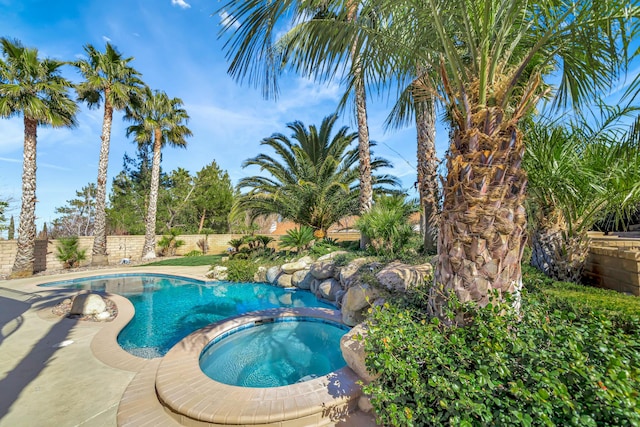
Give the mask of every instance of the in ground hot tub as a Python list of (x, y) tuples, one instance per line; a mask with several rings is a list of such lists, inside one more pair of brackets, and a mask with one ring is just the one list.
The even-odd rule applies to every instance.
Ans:
[(244, 325), (219, 336), (206, 347), (200, 358), (200, 367), (205, 374), (214, 380), (225, 384), (246, 387), (275, 387), (289, 385), (321, 377), (346, 366), (340, 350), (340, 339), (350, 329), (343, 324), (316, 317), (302, 317), (287, 316), (263, 319)]
[[(306, 425), (320, 426), (334, 424), (356, 408), (361, 391), (358, 377), (341, 359), (339, 339), (348, 329), (341, 325), (340, 312), (328, 309), (292, 308), (259, 311), (218, 322), (196, 331), (175, 345), (161, 360), (156, 376), (156, 390), (159, 399), (169, 414), (184, 424), (203, 426), (242, 425), (266, 426), (278, 425), (282, 427)], [(246, 370), (249, 375), (231, 375), (236, 378), (245, 377), (250, 380), (245, 386), (235, 380), (233, 386), (211, 378), (201, 369), (201, 365), (209, 372)], [(318, 373), (296, 372), (302, 359), (308, 359), (310, 365), (322, 367)], [(226, 353), (220, 349), (229, 342), (231, 347), (254, 347), (246, 356), (236, 352), (243, 348), (231, 348), (229, 354), (219, 359), (212, 358)], [(271, 357), (294, 359), (283, 365), (268, 366), (266, 353), (271, 353)], [(319, 346), (320, 350), (313, 350), (307, 339), (314, 342), (336, 343)], [(242, 343), (246, 333), (255, 344)], [(332, 362), (327, 355), (335, 353), (339, 360)], [(280, 371), (284, 374), (274, 376), (265, 371)], [(273, 340), (269, 339), (272, 332), (281, 335)], [(237, 338), (241, 341), (240, 345), (232, 345)], [(284, 379), (286, 385), (279, 384)]]

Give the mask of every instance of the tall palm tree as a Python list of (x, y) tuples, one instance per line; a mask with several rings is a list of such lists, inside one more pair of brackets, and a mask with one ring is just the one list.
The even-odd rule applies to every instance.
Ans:
[[(272, 94), (271, 89), (275, 89), (275, 81), (271, 84), (270, 78), (274, 76), (287, 65), (302, 70), (306, 65), (302, 65), (302, 59), (297, 55), (290, 54), (295, 45), (300, 21), (311, 21), (330, 22), (336, 19), (340, 19), (347, 22), (353, 22), (357, 20), (359, 1), (351, 0), (346, 3), (344, 10), (346, 14), (339, 15), (328, 10), (326, 2), (311, 2), (306, 8), (303, 4), (293, 18), (293, 22), (298, 22), (298, 26), (294, 26), (290, 31), (279, 37), (271, 47), (271, 39), (265, 40), (263, 47), (277, 51), (289, 52), (282, 55), (276, 53), (269, 56), (268, 62), (259, 65), (246, 61), (237, 62), (237, 55), (229, 69), (230, 74), (240, 80), (249, 72), (254, 80), (258, 81), (265, 77), (260, 74), (251, 74), (250, 68), (268, 66), (265, 84), (265, 95)], [(370, 144), (367, 110), (366, 91), (362, 65), (359, 58), (360, 45), (355, 41), (349, 44), (349, 54), (350, 64), (348, 71), (354, 78), (355, 84), (353, 90), (354, 109), (358, 131), (358, 150), (360, 187), (359, 200), (359, 211), (361, 215), (370, 210), (373, 202), (373, 195)], [(247, 33), (247, 37), (259, 39), (262, 30), (270, 33), (275, 25), (282, 19), (291, 19), (289, 15), (274, 13), (265, 21), (256, 21), (257, 26)], [(364, 234), (361, 243), (361, 248), (367, 243)], [(273, 67), (278, 67), (279, 71), (274, 71)]]
[[(293, 141), (283, 134), (277, 133), (263, 140), (261, 144), (272, 148), (279, 158), (261, 154), (244, 162), (243, 166), (255, 165), (268, 172), (269, 176), (254, 176), (241, 179), (237, 187), (250, 190), (239, 198), (238, 204), (240, 208), (251, 212), (252, 217), (273, 214), (278, 214), (301, 225), (309, 226), (323, 234), (333, 224), (345, 216), (359, 213), (359, 190), (358, 149), (349, 149), (350, 144), (356, 139), (357, 134), (348, 132), (347, 127), (343, 127), (333, 134), (333, 127), (338, 117), (333, 115), (324, 118), (319, 129), (312, 125), (307, 129), (304, 124), (298, 121), (289, 124), (288, 128), (293, 131)], [(384, 192), (386, 185), (397, 185), (397, 179), (386, 174), (373, 177), (373, 187), (375, 192)], [(372, 159), (372, 170), (391, 166), (388, 162), (382, 159)]]
[(161, 149), (167, 144), (178, 147), (186, 147), (186, 137), (193, 135), (186, 125), (189, 118), (187, 112), (182, 108), (183, 102), (178, 98), (169, 98), (165, 92), (152, 90), (147, 87), (143, 90), (141, 101), (132, 107), (126, 107), (125, 119), (135, 123), (127, 128), (127, 136), (134, 135), (135, 142), (139, 145), (153, 144), (153, 157), (149, 198), (145, 223), (145, 240), (142, 255), (142, 259), (151, 259), (156, 257), (155, 248), (156, 222), (158, 192), (160, 177)]
[(100, 152), (98, 168), (96, 200), (96, 213), (94, 229), (94, 240), (92, 252), (92, 265), (103, 265), (108, 264), (106, 249), (106, 216), (105, 207), (108, 165), (112, 122), (114, 110), (123, 110), (132, 103), (143, 85), (139, 78), (140, 73), (129, 65), (133, 57), (125, 58), (111, 44), (107, 42), (104, 53), (96, 50), (94, 46), (88, 44), (84, 48), (88, 58), (74, 62), (85, 80), (76, 86), (79, 101), (87, 102), (90, 108), (98, 106), (103, 101), (104, 107)]
[(531, 231), (532, 265), (557, 280), (579, 282), (588, 253), (589, 241), (587, 233), (596, 222), (608, 215), (612, 220), (623, 221), (634, 212), (640, 202), (640, 116), (630, 128), (621, 119), (630, 111), (617, 108), (603, 108), (598, 118), (579, 117), (568, 123), (555, 122), (547, 119), (524, 126), (524, 134), (528, 144), (523, 164), (529, 175), (527, 199)]
[(69, 96), (69, 89), (73, 87), (72, 83), (60, 76), (60, 68), (64, 63), (56, 60), (39, 58), (37, 49), (24, 47), (19, 41), (2, 38), (1, 42), (4, 61), (0, 61), (0, 116), (7, 118), (22, 114), (24, 123), (24, 142), (22, 188), (22, 199), (16, 256), (12, 271), (12, 277), (25, 277), (33, 274), (36, 230), (35, 219), (36, 197), (36, 165), (37, 129), (38, 125), (48, 125), (54, 127), (70, 127), (75, 125), (75, 116), (78, 106)]
[[(413, 80), (416, 63), (433, 63), (439, 73), (426, 76), (423, 90), (443, 100), (451, 124), (450, 143), (446, 161), (447, 172), (443, 184), (443, 202), (438, 239), (439, 255), (436, 268), (436, 280), (444, 286), (445, 294), (453, 293), (463, 302), (474, 300), (486, 305), (492, 294), (518, 293), (522, 286), (520, 265), (525, 239), (526, 216), (523, 203), (527, 177), (521, 166), (525, 147), (519, 123), (543, 97), (554, 95), (557, 106), (578, 105), (588, 100), (595, 93), (610, 90), (634, 54), (630, 45), (639, 30), (639, 9), (637, 1), (605, 0), (596, 2), (564, 0), (370, 0), (362, 3), (358, 16), (378, 15), (391, 25), (373, 29), (360, 20), (352, 25), (308, 26), (305, 36), (300, 38), (299, 56), (310, 66), (322, 63), (315, 75), (334, 75), (337, 64), (346, 57), (354, 40), (368, 49), (359, 49), (361, 60), (374, 64), (367, 76), (371, 85), (408, 87), (407, 80)], [(269, 49), (260, 49), (261, 44), (268, 44), (274, 28), (264, 28), (264, 22), (254, 18), (262, 16), (269, 23), (269, 19), (317, 2), (285, 0), (279, 2), (231, 0), (226, 7), (233, 18), (227, 25), (241, 24), (229, 46), (236, 54), (231, 66), (238, 68), (252, 59), (267, 60), (274, 56)], [(549, 92), (543, 80), (558, 77), (559, 85), (555, 93)], [(342, 10), (347, 0), (323, 1), (329, 9)], [(438, 311), (440, 298), (434, 298), (434, 309)]]

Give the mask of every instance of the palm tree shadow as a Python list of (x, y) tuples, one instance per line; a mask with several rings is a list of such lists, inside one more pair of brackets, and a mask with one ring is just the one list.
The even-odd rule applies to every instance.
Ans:
[[(0, 401), (0, 419), (7, 415), (11, 407), (26, 388), (49, 364), (52, 357), (60, 347), (59, 344), (67, 339), (71, 330), (78, 321), (71, 319), (63, 318), (53, 324), (50, 329), (33, 347), (29, 352), (5, 377), (0, 380), (0, 387), (2, 397)], [(53, 292), (46, 296), (25, 293), (5, 288), (0, 288), (5, 295), (10, 292), (12, 296), (24, 299), (24, 302), (17, 299), (0, 297), (0, 325), (2, 333), (0, 337), (0, 346), (6, 338), (17, 331), (24, 323), (24, 313), (31, 308), (37, 309), (50, 303), (54, 300), (58, 300), (63, 296), (68, 296), (69, 292)], [(16, 325), (11, 326), (10, 332), (6, 333), (4, 326), (15, 320)]]

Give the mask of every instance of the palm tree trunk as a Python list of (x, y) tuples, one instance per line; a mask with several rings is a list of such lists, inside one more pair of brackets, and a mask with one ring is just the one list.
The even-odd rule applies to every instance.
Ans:
[(531, 265), (555, 280), (579, 283), (581, 279), (584, 266), (588, 255), (589, 245), (589, 239), (586, 232), (571, 233), (565, 221), (548, 226), (538, 227), (532, 232), (532, 250)]
[(94, 228), (94, 240), (92, 252), (92, 265), (108, 265), (108, 260), (106, 249), (106, 214), (105, 210), (107, 177), (110, 143), (110, 138), (112, 123), (113, 109), (109, 101), (109, 89), (105, 89), (104, 113), (102, 129), (101, 144), (99, 160), (96, 193), (96, 214)]
[(436, 119), (433, 96), (428, 99), (417, 100), (415, 104), (417, 137), (417, 182), (422, 216), (421, 221), (423, 235), (424, 251), (428, 253), (435, 253), (437, 249), (438, 205), (439, 198), (437, 170), (438, 160), (436, 156), (435, 139), (435, 123)]
[(145, 223), (145, 240), (142, 255), (142, 259), (152, 259), (156, 257), (155, 246), (156, 217), (157, 211), (157, 204), (159, 187), (162, 133), (160, 129), (156, 129), (155, 132), (151, 178), (149, 200), (147, 211), (147, 215)]
[(454, 293), (461, 302), (474, 301), (485, 306), (490, 300), (494, 291), (501, 297), (507, 293), (515, 295), (514, 305), (519, 306), (519, 292), (522, 286), (521, 265), (522, 252), (526, 241), (526, 218), (523, 203), (526, 184), (526, 173), (520, 167), (524, 150), (521, 133), (513, 122), (501, 123), (502, 113), (496, 109), (485, 108), (473, 115), (466, 130), (454, 129), (452, 142), (447, 159), (447, 177), (443, 185), (444, 197), (439, 236), (439, 255), (436, 268), (436, 282), (444, 285), (444, 295), (432, 297), (435, 312), (440, 313), (440, 304), (448, 294)]
[(21, 210), (17, 244), (17, 251), (11, 275), (12, 278), (27, 277), (34, 273), (36, 228), (35, 221), (36, 195), (36, 173), (37, 121), (24, 116), (24, 142)]
[[(356, 117), (357, 117), (358, 135), (359, 169), (360, 183), (359, 206), (360, 215), (367, 212), (371, 209), (373, 201), (373, 193), (371, 171), (370, 146), (366, 101), (366, 92), (362, 78), (362, 68), (359, 62), (356, 49), (358, 43), (354, 42), (352, 46), (351, 57), (354, 63), (353, 68), (353, 72), (356, 80), (355, 91)], [(356, 19), (358, 5), (358, 1), (351, 1), (347, 4), (348, 12), (348, 20), (352, 21)], [(360, 244), (360, 248), (364, 249), (369, 240), (367, 236), (361, 235)]]

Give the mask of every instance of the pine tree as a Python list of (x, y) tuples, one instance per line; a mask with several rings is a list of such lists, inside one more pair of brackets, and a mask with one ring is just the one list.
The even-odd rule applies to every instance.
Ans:
[(8, 238), (9, 240), (13, 240), (15, 237), (15, 224), (13, 214), (10, 218), (10, 222), (8, 228)]

